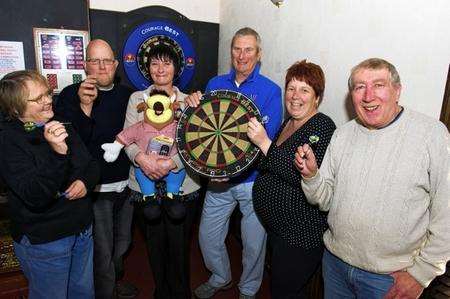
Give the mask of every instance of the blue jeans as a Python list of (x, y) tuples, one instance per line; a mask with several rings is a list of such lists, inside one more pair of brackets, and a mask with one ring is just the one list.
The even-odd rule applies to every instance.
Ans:
[(224, 241), (227, 235), (228, 231), (230, 217), (238, 202), (240, 209), (243, 215), (241, 222), (241, 231), (243, 247), (242, 258), (243, 271), (238, 286), (242, 294), (248, 295), (252, 295), (256, 294), (260, 286), (262, 280), (265, 255), (266, 241), (266, 233), (254, 211), (252, 200), (252, 190), (253, 182), (248, 183), (236, 184), (225, 184), (227, 183), (215, 184), (211, 183), (206, 194), (199, 231), (199, 240), (200, 246), (206, 267), (212, 272), (209, 282), (212, 286), (223, 286), (232, 280), (229, 259)]
[(323, 259), (323, 271), (325, 298), (328, 299), (341, 299), (350, 298), (373, 299), (383, 298), (394, 283), (393, 277), (387, 274), (379, 274), (370, 272), (351, 266), (332, 254), (327, 250), (325, 249)]
[(74, 235), (43, 244), (31, 244), (27, 237), (23, 236), (20, 243), (14, 242), (15, 253), (20, 263), (22, 269), (28, 280), (29, 286), (29, 298), (34, 299), (41, 298), (45, 299), (50, 298), (68, 298), (73, 299), (78, 298), (83, 299), (94, 298), (93, 267), (93, 250), (92, 225), (90, 227), (78, 235)]

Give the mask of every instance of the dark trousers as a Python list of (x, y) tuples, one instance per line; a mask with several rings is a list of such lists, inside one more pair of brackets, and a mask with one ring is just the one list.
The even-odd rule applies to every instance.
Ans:
[(115, 192), (104, 192), (100, 193), (96, 192), (93, 193), (94, 227), (94, 281), (96, 298), (112, 298), (116, 280), (123, 268), (122, 257), (127, 250), (131, 242), (131, 227), (133, 212), (133, 207), (128, 200), (130, 189), (126, 188), (123, 192), (119, 193)]
[(313, 276), (321, 262), (323, 251), (323, 246), (308, 250), (298, 247), (292, 246), (275, 234), (268, 233), (268, 238), (271, 251), (271, 295), (272, 299), (283, 299), (306, 298), (306, 286), (312, 276)]
[[(186, 206), (186, 217), (180, 221), (174, 221), (169, 218), (166, 212), (162, 210), (161, 218), (151, 222), (144, 220), (140, 206), (138, 208), (139, 222), (140, 226), (144, 233), (148, 252), (150, 266), (154, 277), (155, 284), (154, 299), (184, 299), (191, 298), (190, 279), (190, 246), (192, 233), (191, 232), (197, 209), (199, 203), (196, 199), (198, 196), (196, 192), (192, 194), (185, 195), (183, 204)], [(132, 196), (143, 197), (140, 193), (132, 191)]]

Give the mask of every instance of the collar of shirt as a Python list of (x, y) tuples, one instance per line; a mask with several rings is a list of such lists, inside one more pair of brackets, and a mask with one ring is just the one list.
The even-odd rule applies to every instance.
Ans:
[[(255, 66), (254, 70), (253, 70), (245, 80), (238, 85), (242, 85), (245, 82), (251, 82), (255, 80), (256, 76), (258, 76), (260, 71), (260, 62), (258, 62)], [(236, 70), (232, 67), (228, 75), (228, 80), (235, 84), (236, 80), (235, 81), (236, 75)]]
[(173, 127), (177, 125), (175, 121), (167, 125), (163, 128), (160, 130), (157, 129), (150, 124), (145, 122), (146, 121), (142, 121), (141, 124), (142, 125), (145, 132), (154, 133), (160, 133), (171, 132), (175, 129)]
[(98, 87), (97, 86), (98, 90), (105, 91), (109, 91), (113, 89), (114, 87), (114, 82), (111, 86), (105, 87)]

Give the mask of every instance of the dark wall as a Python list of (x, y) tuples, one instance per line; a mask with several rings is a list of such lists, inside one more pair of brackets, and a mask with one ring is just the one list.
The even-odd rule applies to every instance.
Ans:
[[(119, 12), (100, 10), (88, 10), (88, 0), (0, 0), (0, 40), (11, 41), (23, 41), (26, 69), (36, 69), (33, 33), (33, 27), (54, 28), (90, 31), (90, 39), (103, 38), (110, 43), (118, 58), (121, 58), (123, 44), (130, 31), (140, 24), (157, 19), (166, 19), (180, 27), (191, 37), (196, 53), (197, 58), (194, 77), (189, 85), (184, 91), (189, 92), (204, 89), (209, 79), (217, 74), (218, 58), (219, 24), (206, 22), (192, 21), (172, 9), (161, 6), (150, 6), (127, 12)], [(124, 84), (132, 86), (125, 75), (122, 66), (118, 70), (118, 76)]]
[(28, 69), (36, 69), (33, 33), (33, 27), (80, 30), (89, 31), (88, 18), (88, 5), (86, 0), (73, 0), (69, 1), (53, 0), (0, 0), (0, 40), (7, 41), (19, 41), (23, 42), (24, 49), (25, 67)]
[[(211, 77), (217, 75), (218, 59), (219, 24), (206, 22), (192, 21), (188, 19), (174, 10), (161, 6), (148, 6), (128, 12), (119, 12), (100, 10), (90, 10), (91, 39), (97, 38), (101, 38), (110, 42), (117, 57), (121, 60), (122, 48), (129, 34), (136, 26), (149, 21), (161, 19), (169, 21), (181, 28), (191, 38), (197, 57), (194, 76), (191, 82), (184, 91), (188, 93), (192, 91), (203, 90)], [(122, 83), (133, 87), (125, 74), (123, 67), (120, 66), (117, 73), (120, 78)]]

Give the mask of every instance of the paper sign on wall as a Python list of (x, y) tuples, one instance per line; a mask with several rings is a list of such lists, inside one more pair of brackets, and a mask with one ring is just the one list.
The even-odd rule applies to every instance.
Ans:
[(23, 46), (23, 42), (5, 41), (0, 41), (0, 79), (6, 74), (14, 71), (21, 70), (25, 69), (24, 55)]

